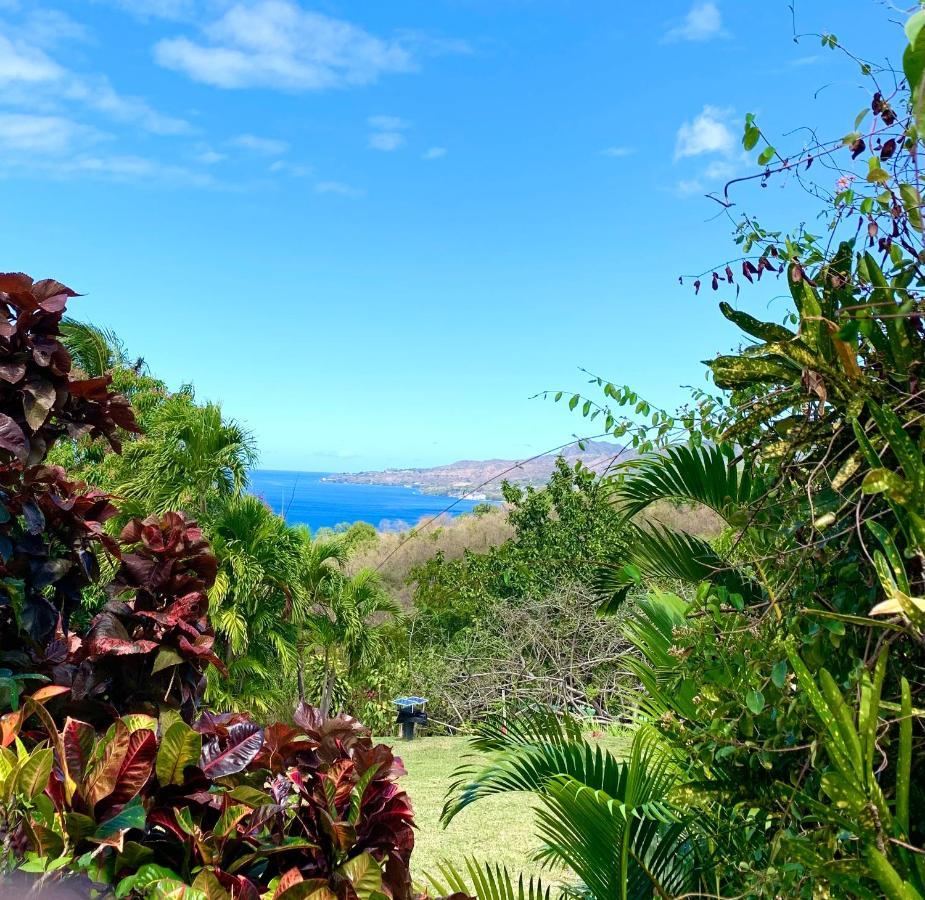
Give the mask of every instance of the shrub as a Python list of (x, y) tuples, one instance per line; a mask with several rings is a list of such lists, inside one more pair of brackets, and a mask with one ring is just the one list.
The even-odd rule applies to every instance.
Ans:
[[(45, 465), (45, 457), (59, 436), (101, 435), (119, 450), (118, 431), (138, 431), (130, 405), (110, 389), (110, 376), (74, 379), (69, 355), (59, 340), (60, 318), (73, 291), (54, 281), (34, 282), (24, 274), (0, 276), (0, 652), (0, 688), (12, 709), (0, 721), (0, 832), (5, 870), (16, 868), (51, 879), (82, 878), (84, 885), (112, 885), (118, 896), (275, 897), (367, 898), (384, 893), (398, 900), (410, 896), (409, 857), (413, 844), (411, 804), (394, 782), (403, 769), (387, 747), (373, 744), (365, 727), (349, 717), (324, 718), (312, 707), (300, 706), (291, 725), (276, 723), (264, 728), (242, 713), (211, 714), (200, 709), (208, 666), (223, 667), (214, 652), (207, 597), (218, 565), (196, 522), (177, 512), (131, 520), (116, 540), (102, 526), (118, 512), (108, 496), (69, 479), (62, 467)], [(99, 586), (97, 551), (112, 555), (117, 573), (107, 588), (108, 600), (84, 631), (73, 631), (71, 620), (85, 589)], [(34, 678), (49, 682), (20, 702), (24, 684)]]

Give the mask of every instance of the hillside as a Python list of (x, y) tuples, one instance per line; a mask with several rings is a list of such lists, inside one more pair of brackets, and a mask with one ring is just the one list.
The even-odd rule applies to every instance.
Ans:
[(444, 494), (456, 497), (465, 495), (475, 499), (500, 499), (501, 485), (504, 480), (520, 485), (538, 487), (546, 484), (559, 455), (572, 464), (580, 460), (587, 467), (597, 472), (602, 472), (619, 460), (630, 459), (634, 452), (609, 442), (585, 441), (583, 450), (574, 444), (558, 453), (552, 453), (524, 461), (499, 459), (481, 460), (461, 460), (445, 465), (429, 468), (410, 468), (335, 474), (324, 477), (328, 481), (361, 484), (392, 485), (408, 487), (430, 494)]

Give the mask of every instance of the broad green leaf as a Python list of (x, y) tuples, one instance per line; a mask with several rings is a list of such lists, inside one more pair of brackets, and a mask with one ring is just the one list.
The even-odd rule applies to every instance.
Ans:
[(202, 746), (202, 737), (184, 722), (178, 721), (169, 727), (162, 740), (156, 759), (156, 774), (161, 785), (182, 784), (186, 767), (198, 765)]
[(336, 872), (349, 880), (360, 900), (369, 900), (371, 894), (381, 891), (382, 883), (382, 873), (379, 864), (369, 853), (364, 853), (342, 864)]
[(52, 748), (45, 748), (33, 752), (30, 756), (19, 768), (16, 779), (16, 792), (30, 799), (35, 797), (44, 791), (51, 773), (54, 761), (54, 754)]
[(746, 694), (746, 706), (754, 715), (758, 715), (763, 711), (765, 704), (763, 693), (759, 690), (751, 689)]
[(908, 217), (909, 223), (915, 230), (922, 231), (923, 226), (922, 211), (922, 201), (918, 189), (913, 185), (904, 183), (900, 185), (900, 193), (903, 205)]
[(781, 660), (772, 667), (771, 678), (772, 682), (778, 689), (782, 689), (786, 683), (788, 671), (788, 666), (786, 660)]

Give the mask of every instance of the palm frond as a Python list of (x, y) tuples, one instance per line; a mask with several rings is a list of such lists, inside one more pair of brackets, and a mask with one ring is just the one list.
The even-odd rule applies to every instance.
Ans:
[(624, 558), (601, 564), (596, 575), (596, 588), (603, 598), (599, 611), (602, 615), (613, 614), (624, 601), (630, 589), (642, 581), (652, 581), (664, 583), (681, 582), (692, 585), (707, 581), (743, 598), (747, 602), (755, 602), (761, 598), (761, 588), (747, 574), (716, 552), (707, 541), (683, 532), (677, 532), (657, 523), (646, 529), (630, 524), (627, 539), (629, 549)]
[(86, 322), (82, 322), (65, 317), (60, 324), (61, 340), (71, 356), (74, 364), (89, 377), (100, 377), (115, 367), (127, 364), (127, 352), (121, 341), (114, 332)]
[(480, 900), (552, 900), (552, 889), (537, 877), (532, 877), (525, 881), (523, 875), (518, 876), (516, 883), (506, 867), (498, 864), (492, 865), (487, 862), (481, 862), (470, 856), (465, 861), (468, 878), (452, 863), (445, 861), (438, 864), (438, 875), (425, 872), (425, 879), (435, 895), (446, 897), (455, 894), (474, 896)]

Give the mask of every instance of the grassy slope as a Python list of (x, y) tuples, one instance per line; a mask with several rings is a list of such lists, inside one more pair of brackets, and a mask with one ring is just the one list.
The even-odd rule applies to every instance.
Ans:
[(442, 858), (461, 864), (465, 856), (474, 855), (481, 859), (505, 863), (514, 871), (539, 871), (529, 858), (539, 845), (534, 835), (530, 801), (527, 795), (508, 794), (489, 798), (465, 810), (444, 830), (439, 819), (452, 774), (469, 749), (464, 737), (427, 737), (410, 742), (399, 742), (394, 749), (403, 760), (409, 774), (400, 782), (411, 798), (418, 828), (412, 862), (414, 878), (419, 878), (428, 870), (436, 871), (436, 865)]
[[(404, 762), (408, 775), (399, 782), (411, 798), (418, 828), (412, 862), (412, 875), (419, 880), (427, 870), (436, 871), (436, 865), (442, 858), (461, 864), (465, 856), (474, 855), (481, 860), (505, 863), (513, 873), (537, 874), (541, 868), (530, 858), (540, 845), (534, 833), (531, 797), (524, 794), (503, 794), (482, 800), (460, 813), (446, 830), (440, 825), (439, 818), (446, 792), (452, 780), (452, 774), (469, 751), (464, 737), (424, 737), (409, 743), (387, 739)], [(618, 737), (602, 739), (608, 749), (616, 752), (627, 743)]]

